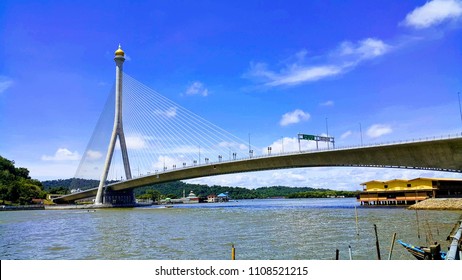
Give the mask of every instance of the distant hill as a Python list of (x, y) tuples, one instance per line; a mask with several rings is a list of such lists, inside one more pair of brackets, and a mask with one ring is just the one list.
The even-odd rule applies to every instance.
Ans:
[[(68, 189), (75, 189), (80, 188), (78, 189), (84, 190), (93, 188), (98, 187), (99, 183), (99, 180), (84, 179), (78, 178), (71, 178), (69, 179), (64, 179), (52, 180), (42, 181), (42, 184), (45, 190), (49, 190), (55, 188), (60, 188), (60, 187)], [(118, 181), (108, 181), (109, 183), (113, 183)]]
[[(232, 199), (250, 199), (263, 198), (286, 197), (292, 198), (311, 197), (346, 196), (354, 197), (357, 192), (341, 191), (337, 191), (326, 189), (317, 189), (309, 187), (299, 187), (277, 186), (263, 187), (252, 189), (237, 187), (231, 187), (215, 185), (211, 186), (199, 184), (191, 184), (180, 181), (171, 182), (138, 188), (134, 190), (137, 196), (144, 194), (149, 190), (158, 190), (162, 195), (174, 198), (178, 198), (183, 196), (183, 190), (187, 196), (191, 190), (199, 197), (205, 197), (210, 194), (218, 194), (227, 192)], [(62, 179), (60, 180), (50, 180), (41, 182), (45, 190), (60, 190), (60, 191), (80, 188), (82, 190), (98, 187), (99, 180), (75, 179)], [(116, 182), (111, 180), (111, 183)]]

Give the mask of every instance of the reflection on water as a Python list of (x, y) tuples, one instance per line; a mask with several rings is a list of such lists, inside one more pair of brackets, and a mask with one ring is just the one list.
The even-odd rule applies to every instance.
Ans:
[[(413, 211), (395, 207), (379, 208), (357, 207), (358, 217), (359, 237), (356, 233), (355, 211), (356, 199), (340, 199), (307, 199), (243, 200), (235, 202), (208, 204), (176, 205), (172, 208), (152, 207), (128, 209), (103, 209), (92, 212), (77, 210), (47, 210), (0, 212), (0, 259), (230, 259), (231, 244), (236, 245), (236, 259), (308, 259), (321, 260), (334, 258), (336, 249), (340, 250), (340, 259), (349, 259), (348, 246), (352, 247), (353, 259), (377, 259), (373, 225), (377, 224), (382, 259), (387, 258), (393, 233), (397, 232), (397, 239), (416, 245), (424, 245), (438, 240), (445, 251), (448, 245), (445, 239), (462, 212), (450, 211)], [(414, 259), (397, 243), (394, 248), (393, 259)], [(419, 222), (418, 229), (416, 215)]]

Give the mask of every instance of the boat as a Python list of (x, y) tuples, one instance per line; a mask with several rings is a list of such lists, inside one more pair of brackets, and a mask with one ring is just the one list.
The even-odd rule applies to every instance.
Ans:
[(416, 259), (421, 260), (445, 260), (446, 258), (446, 252), (442, 252), (440, 246), (440, 245), (435, 242), (435, 244), (428, 247), (421, 247), (412, 245), (399, 240), (396, 241), (403, 246), (407, 251), (413, 255)]

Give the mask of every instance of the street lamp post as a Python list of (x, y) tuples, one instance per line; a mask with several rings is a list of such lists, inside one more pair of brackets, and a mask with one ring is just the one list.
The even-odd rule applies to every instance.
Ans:
[(249, 157), (252, 158), (252, 156), (253, 150), (251, 149), (250, 134), (249, 132), (248, 137), (249, 135)]
[(460, 98), (460, 92), (458, 92), (459, 107), (460, 114), (461, 120), (462, 123), (462, 110)]
[[(328, 118), (327, 117), (325, 118), (326, 124), (326, 136), (329, 137), (328, 126)], [(327, 142), (327, 147), (329, 150), (329, 142)]]
[(282, 151), (281, 153), (284, 153), (284, 138), (282, 135), (281, 137), (282, 149), (281, 147)]

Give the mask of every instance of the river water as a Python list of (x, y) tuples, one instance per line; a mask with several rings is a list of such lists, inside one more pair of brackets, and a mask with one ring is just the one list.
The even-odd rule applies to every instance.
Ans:
[[(388, 257), (393, 233), (397, 232), (397, 239), (417, 245), (425, 245), (432, 241), (440, 242), (444, 251), (448, 245), (446, 237), (462, 213), (458, 211), (413, 211), (398, 207), (361, 207), (353, 198), (330, 199), (287, 199), (243, 200), (225, 203), (186, 205), (175, 205), (171, 209), (157, 206), (127, 209), (101, 209), (91, 212), (84, 210), (62, 210), (6, 211), (0, 212), (0, 259), (63, 259), (67, 260), (86, 259), (133, 259), (192, 260), (209, 259), (228, 260), (231, 256), (231, 244), (236, 247), (236, 259), (260, 260), (283, 259), (287, 260), (298, 259), (321, 260), (334, 259), (336, 249), (340, 250), (340, 259), (349, 259), (349, 246), (351, 246), (353, 259), (377, 260), (376, 241), (374, 231), (374, 223), (377, 227), (382, 259)], [(394, 247), (392, 259), (414, 259), (397, 242)], [(358, 222), (356, 225), (355, 206), (358, 214)]]

